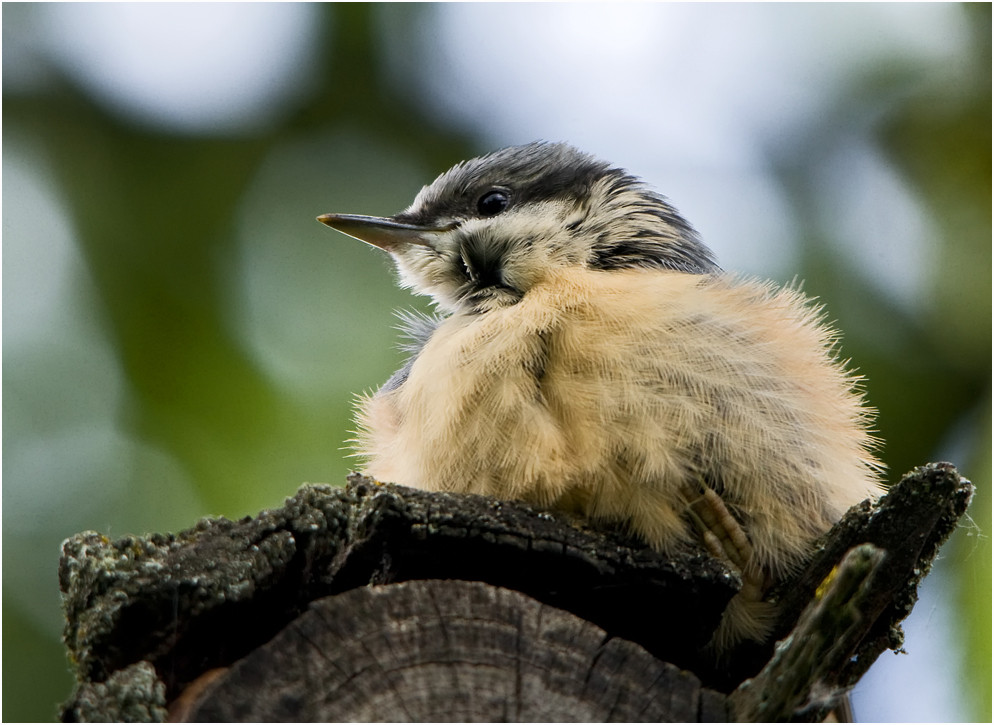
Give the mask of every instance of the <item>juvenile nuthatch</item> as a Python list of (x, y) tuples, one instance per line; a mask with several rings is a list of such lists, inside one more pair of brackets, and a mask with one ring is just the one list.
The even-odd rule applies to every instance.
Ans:
[(858, 380), (835, 356), (837, 334), (825, 324), (820, 310), (798, 291), (724, 274), (690, 225), (667, 202), (632, 175), (563, 144), (535, 143), (508, 148), (458, 164), (421, 190), (410, 207), (390, 218), (326, 213), (319, 221), (392, 254), (403, 286), (431, 296), (443, 317), (408, 319), (411, 358), (379, 391), (359, 403), (357, 451), (374, 478), (429, 490), (479, 493), (579, 514), (594, 522), (623, 524), (653, 548), (667, 553), (696, 536), (742, 571), (745, 588), (727, 610), (718, 648), (741, 638), (763, 638), (769, 611), (760, 600), (762, 589), (802, 563), (817, 539), (852, 505), (876, 493), (881, 465), (872, 455), (871, 413), (854, 387)]

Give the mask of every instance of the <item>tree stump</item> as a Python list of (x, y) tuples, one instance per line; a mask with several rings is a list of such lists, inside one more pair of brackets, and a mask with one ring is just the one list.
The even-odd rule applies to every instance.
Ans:
[(706, 646), (725, 606), (741, 584), (737, 575), (702, 550), (688, 549), (666, 558), (620, 532), (596, 530), (576, 520), (517, 503), (477, 496), (429, 493), (351, 476), (346, 488), (306, 485), (282, 507), (244, 520), (206, 519), (185, 532), (110, 540), (96, 533), (82, 533), (64, 542), (59, 572), (67, 617), (65, 639), (79, 682), (62, 715), (65, 721), (269, 721), (642, 721), (817, 720), (833, 707), (884, 649), (901, 647), (900, 621), (912, 610), (918, 582), (969, 503), (974, 488), (949, 464), (932, 464), (913, 470), (880, 501), (857, 505), (824, 537), (806, 568), (771, 594), (780, 607), (774, 643), (743, 645), (717, 661)]
[(468, 722), (545, 722), (566, 720), (576, 722), (679, 722), (710, 718), (709, 705), (719, 719), (726, 719), (721, 695), (703, 691), (696, 677), (656, 658), (630, 641), (609, 637), (603, 630), (567, 612), (543, 604), (520, 593), (477, 582), (418, 580), (396, 584), (362, 588), (319, 600), (268, 643), (250, 653), (210, 683), (184, 714), (191, 721), (290, 721), (357, 722), (382, 720)]

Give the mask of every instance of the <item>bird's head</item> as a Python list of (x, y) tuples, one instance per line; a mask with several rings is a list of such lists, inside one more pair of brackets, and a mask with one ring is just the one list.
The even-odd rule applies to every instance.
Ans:
[(547, 274), (560, 268), (577, 266), (605, 270), (635, 267), (654, 267), (701, 274), (719, 270), (709, 249), (702, 244), (693, 228), (662, 198), (625, 171), (595, 159), (565, 144), (540, 142), (507, 148), (458, 164), (424, 187), (407, 209), (389, 218), (327, 213), (318, 220), (346, 234), (390, 252), (398, 267), (403, 285), (431, 296), (443, 311), (481, 312), (514, 304)]

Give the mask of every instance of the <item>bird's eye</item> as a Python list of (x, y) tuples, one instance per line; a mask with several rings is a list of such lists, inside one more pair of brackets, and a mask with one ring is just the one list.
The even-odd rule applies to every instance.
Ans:
[(508, 207), (510, 200), (509, 195), (506, 191), (498, 190), (490, 190), (481, 197), (477, 204), (477, 211), (483, 216), (493, 216), (503, 211)]

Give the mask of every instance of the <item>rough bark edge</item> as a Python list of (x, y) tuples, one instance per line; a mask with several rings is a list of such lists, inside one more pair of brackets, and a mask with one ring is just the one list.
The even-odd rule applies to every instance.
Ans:
[[(591, 531), (567, 519), (517, 504), (479, 497), (428, 494), (352, 477), (349, 487), (305, 486), (280, 509), (237, 522), (211, 518), (180, 534), (127, 537), (114, 542), (95, 533), (83, 533), (66, 541), (59, 573), (67, 610), (66, 642), (81, 684), (63, 712), (64, 719), (91, 719), (95, 691), (119, 671), (115, 686), (145, 660), (155, 666), (171, 700), (199, 672), (236, 660), (299, 614), (310, 600), (366, 583), (391, 580), (398, 570), (382, 532), (413, 516), (403, 527), (414, 539), (461, 538), (521, 550), (522, 534), (514, 526), (525, 525), (528, 556), (551, 551), (568, 554), (600, 576), (661, 577), (705, 587), (722, 607), (739, 582), (719, 564), (693, 551), (666, 561), (616, 533)], [(862, 640), (838, 671), (810, 684), (810, 689), (838, 694), (855, 682), (884, 649), (901, 647), (900, 624), (915, 602), (917, 584), (969, 503), (974, 488), (948, 464), (930, 464), (912, 471), (878, 503), (857, 506), (828, 534), (807, 568), (780, 590), (780, 635), (789, 632), (821, 583), (850, 547), (869, 541), (888, 552), (891, 558), (865, 599), (868, 608)], [(772, 646), (741, 648), (720, 684), (729, 690), (759, 671), (770, 658)], [(205, 631), (219, 644), (212, 653), (199, 652), (192, 646)], [(257, 625), (249, 638), (238, 636), (247, 618)], [(813, 711), (809, 697), (804, 711), (793, 716), (808, 719)], [(155, 698), (148, 701), (147, 717), (155, 719)], [(132, 690), (143, 693), (140, 681)]]

